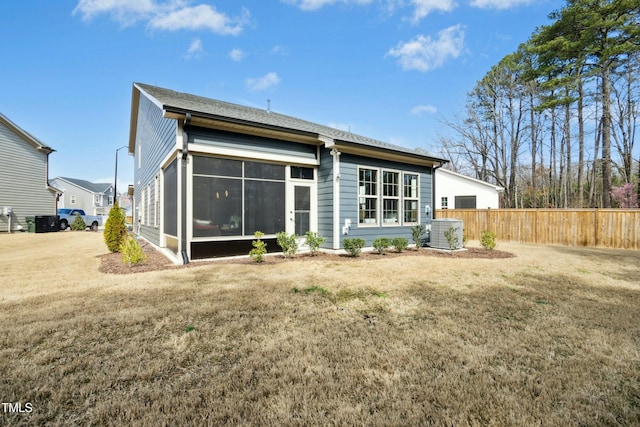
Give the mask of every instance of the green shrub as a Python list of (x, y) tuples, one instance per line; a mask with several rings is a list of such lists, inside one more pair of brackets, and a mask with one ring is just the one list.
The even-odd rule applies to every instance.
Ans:
[(253, 249), (250, 250), (249, 255), (255, 262), (260, 263), (263, 261), (264, 256), (267, 252), (266, 248), (267, 244), (260, 239), (264, 236), (264, 233), (260, 231), (256, 231), (254, 234), (255, 239), (252, 243)]
[(72, 224), (71, 225), (71, 229), (74, 231), (82, 231), (86, 229), (86, 223), (78, 212), (76, 212), (74, 220)]
[(353, 257), (359, 256), (360, 253), (365, 244), (365, 240), (361, 238), (344, 238), (343, 243), (344, 249)]
[(312, 257), (317, 253), (320, 246), (325, 240), (325, 238), (319, 235), (315, 232), (307, 231), (305, 235), (306, 239), (305, 244), (310, 248)]
[(276, 234), (277, 243), (282, 249), (284, 256), (287, 257), (294, 255), (298, 251), (298, 247), (297, 236), (294, 234), (289, 235), (284, 231), (283, 231)]
[(120, 248), (120, 252), (122, 255), (122, 261), (130, 266), (137, 265), (146, 262), (146, 256), (144, 253), (142, 248), (134, 237), (129, 234), (125, 239)]
[(422, 236), (425, 234), (426, 230), (426, 226), (423, 224), (414, 225), (411, 229), (412, 234), (412, 238), (416, 246), (416, 250), (418, 250), (422, 243)]
[(125, 217), (123, 212), (116, 202), (110, 211), (104, 229), (104, 239), (109, 251), (114, 253), (119, 251), (122, 244), (127, 235), (127, 231), (125, 221)]
[(459, 241), (458, 232), (459, 228), (456, 228), (452, 226), (449, 229), (444, 232), (445, 238), (446, 238), (449, 245), (449, 248), (452, 250), (459, 248), (460, 243)]
[(408, 240), (407, 238), (399, 237), (394, 237), (391, 242), (392, 246), (396, 249), (397, 252), (401, 253), (408, 248)]
[(496, 234), (490, 231), (484, 231), (481, 236), (480, 243), (482, 247), (489, 250), (493, 250), (496, 246)]
[(373, 240), (373, 246), (378, 252), (378, 253), (382, 254), (387, 250), (388, 250), (391, 245), (391, 241), (389, 238), (385, 237), (379, 237)]

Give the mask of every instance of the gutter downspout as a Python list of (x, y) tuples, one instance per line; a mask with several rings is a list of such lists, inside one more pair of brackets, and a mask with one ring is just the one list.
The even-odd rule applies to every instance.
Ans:
[(181, 185), (180, 192), (181, 230), (181, 245), (181, 255), (183, 264), (188, 264), (189, 262), (187, 247), (188, 240), (187, 237), (187, 193), (187, 169), (188, 147), (188, 130), (191, 119), (191, 113), (186, 113), (183, 126), (182, 138), (181, 161)]

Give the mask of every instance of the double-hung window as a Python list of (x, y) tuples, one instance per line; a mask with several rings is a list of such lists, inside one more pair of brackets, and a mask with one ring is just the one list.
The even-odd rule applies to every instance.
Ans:
[(359, 223), (362, 224), (374, 225), (378, 223), (378, 169), (371, 169), (361, 168), (359, 171), (359, 177), (358, 184), (359, 188), (358, 193), (359, 217)]
[(360, 167), (358, 171), (358, 219), (359, 224), (372, 226), (379, 225), (393, 226), (418, 224), (419, 220), (419, 208), (420, 204), (419, 187), (419, 173), (405, 172), (383, 169), (368, 168)]
[(418, 223), (419, 215), (419, 209), (418, 174), (404, 173), (404, 221), (405, 224), (414, 224)]
[(382, 170), (382, 174), (383, 200), (382, 198), (383, 212), (383, 224), (391, 224), (398, 225), (400, 220), (399, 216), (400, 188), (400, 173), (398, 172)]

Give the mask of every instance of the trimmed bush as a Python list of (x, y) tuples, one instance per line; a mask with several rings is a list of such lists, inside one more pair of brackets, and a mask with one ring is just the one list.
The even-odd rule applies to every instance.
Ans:
[(320, 246), (326, 239), (315, 232), (307, 231), (305, 235), (306, 238), (305, 243), (310, 249), (312, 257), (318, 252)]
[(496, 234), (490, 231), (484, 231), (481, 236), (480, 243), (482, 247), (489, 250), (493, 250), (496, 246)]
[(264, 236), (264, 233), (260, 231), (256, 231), (254, 234), (255, 239), (252, 243), (253, 249), (250, 250), (249, 255), (255, 262), (260, 263), (264, 260), (264, 256), (267, 252), (266, 248), (267, 244), (260, 239)]
[(394, 237), (391, 242), (392, 246), (396, 249), (397, 252), (401, 253), (408, 248), (408, 240), (407, 238), (399, 237)]
[(361, 238), (344, 238), (343, 243), (344, 249), (348, 252), (350, 256), (355, 257), (359, 256), (360, 253), (365, 244), (365, 240)]
[(385, 237), (379, 237), (373, 240), (373, 246), (378, 252), (378, 253), (382, 254), (387, 250), (388, 250), (391, 245), (391, 241), (389, 238)]
[(418, 250), (422, 243), (422, 236), (425, 234), (426, 230), (426, 226), (423, 224), (419, 224), (412, 227), (411, 226), (412, 238), (416, 246), (416, 250)]
[(110, 211), (104, 229), (104, 239), (109, 251), (114, 253), (119, 252), (122, 244), (127, 235), (127, 231), (125, 221), (125, 217), (123, 212), (116, 201)]
[(458, 234), (459, 228), (456, 228), (452, 226), (449, 229), (444, 232), (445, 238), (446, 238), (449, 245), (450, 250), (453, 250), (458, 248), (460, 244)]
[(298, 250), (297, 236), (294, 234), (289, 235), (284, 231), (283, 231), (276, 234), (277, 243), (282, 249), (284, 257), (288, 257), (294, 255)]
[(86, 223), (78, 212), (76, 212), (74, 220), (72, 224), (71, 225), (71, 229), (74, 231), (84, 231), (86, 228)]
[(125, 239), (120, 248), (120, 252), (122, 255), (122, 261), (130, 266), (137, 265), (146, 262), (146, 256), (144, 253), (142, 248), (134, 237), (129, 234)]

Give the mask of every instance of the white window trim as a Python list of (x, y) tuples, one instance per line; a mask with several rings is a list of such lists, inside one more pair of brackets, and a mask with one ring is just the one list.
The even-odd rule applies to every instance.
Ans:
[[(383, 227), (398, 227), (402, 225), (403, 207), (403, 200), (402, 196), (404, 191), (403, 184), (403, 173), (399, 170), (381, 168), (379, 173), (381, 177), (380, 184), (380, 209), (382, 224)], [(384, 196), (384, 172), (397, 174), (398, 178), (396, 186), (398, 196)], [(395, 222), (385, 222), (384, 213), (384, 200), (397, 200), (397, 217)]]
[[(380, 205), (380, 185), (381, 179), (380, 168), (371, 167), (363, 166), (358, 166), (357, 168), (356, 187), (357, 189), (356, 194), (357, 218), (356, 222), (358, 227), (368, 228), (379, 227), (380, 225), (381, 214)], [(376, 185), (376, 194), (375, 196), (360, 194), (360, 170), (371, 170), (377, 172)], [(363, 223), (360, 222), (360, 197), (370, 198), (371, 199), (376, 198), (375, 206), (376, 204), (376, 217), (375, 222)]]
[[(420, 205), (420, 173), (416, 172), (412, 172), (404, 171), (402, 174), (402, 220), (402, 224), (411, 226), (420, 224), (420, 212), (421, 214)], [(404, 180), (406, 175), (413, 175), (417, 177), (416, 186), (416, 197), (406, 197), (404, 191), (405, 191), (404, 184)], [(415, 222), (405, 221), (405, 201), (417, 201), (417, 221)]]
[[(420, 206), (421, 202), (420, 189), (420, 172), (406, 171), (388, 168), (363, 166), (358, 165), (357, 168), (357, 174), (356, 183), (357, 189), (356, 193), (357, 219), (357, 226), (364, 228), (387, 227), (398, 227), (411, 226), (420, 224)], [(360, 170), (376, 170), (378, 178), (376, 184), (376, 223), (360, 223)], [(384, 196), (384, 185), (383, 180), (384, 172), (398, 173), (399, 180), (398, 185), (398, 197), (390, 196)], [(389, 223), (384, 223), (384, 200), (398, 200), (398, 218), (397, 222)], [(417, 176), (417, 187), (416, 191), (417, 197), (405, 197), (404, 192), (404, 179), (405, 175), (413, 175)], [(418, 206), (417, 215), (417, 222), (410, 222), (404, 221), (405, 208), (404, 205), (405, 200), (416, 201)], [(363, 197), (374, 198), (374, 196), (365, 196)]]
[(159, 217), (160, 217), (159, 213), (160, 209), (159, 192), (160, 179), (159, 175), (155, 175), (154, 190), (154, 227), (158, 228), (159, 226)]

